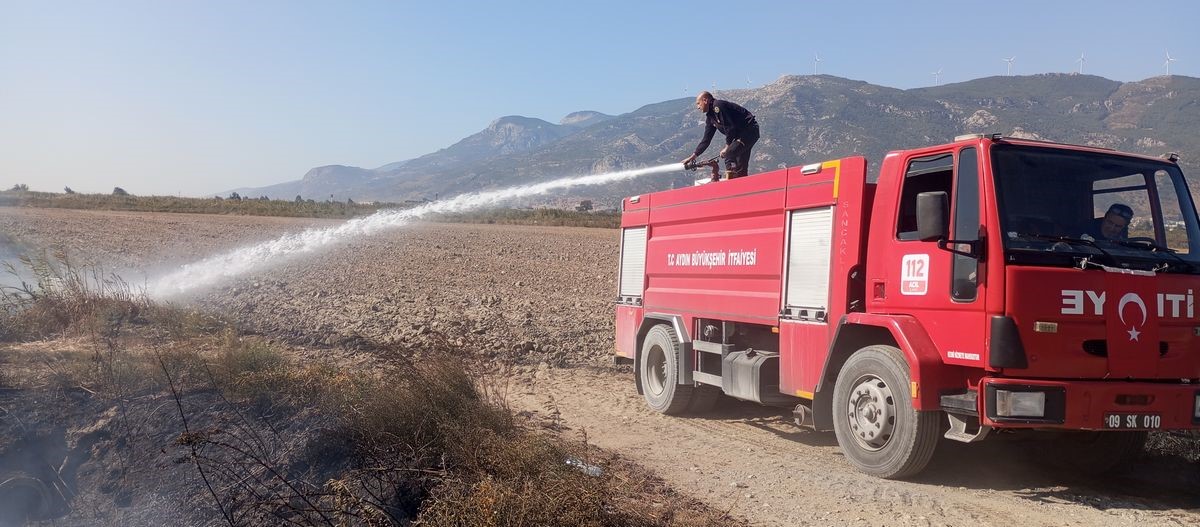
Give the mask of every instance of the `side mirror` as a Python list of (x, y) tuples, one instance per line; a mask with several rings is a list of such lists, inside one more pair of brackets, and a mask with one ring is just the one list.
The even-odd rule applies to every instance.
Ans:
[(947, 220), (949, 213), (948, 195), (944, 190), (934, 192), (922, 192), (917, 195), (917, 238), (922, 241), (936, 241), (944, 239), (948, 236), (948, 225)]

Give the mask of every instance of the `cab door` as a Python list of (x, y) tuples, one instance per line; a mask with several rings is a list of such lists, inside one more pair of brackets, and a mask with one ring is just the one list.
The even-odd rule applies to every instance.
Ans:
[[(986, 358), (984, 346), (986, 321), (983, 284), (978, 256), (982, 252), (981, 231), (980, 168), (978, 150), (972, 145), (940, 152), (920, 154), (907, 160), (896, 209), (895, 242), (886, 261), (889, 287), (885, 297), (888, 310), (894, 313), (912, 315), (919, 318), (946, 363), (982, 367)], [(917, 197), (921, 192), (946, 192), (950, 203), (949, 247), (958, 249), (958, 254), (941, 248), (936, 241), (922, 241), (917, 238)]]

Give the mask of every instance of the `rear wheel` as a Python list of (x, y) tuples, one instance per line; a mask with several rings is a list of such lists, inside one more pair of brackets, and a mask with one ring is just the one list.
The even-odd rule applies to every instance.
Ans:
[(650, 329), (643, 342), (639, 359), (639, 373), (644, 396), (650, 408), (658, 412), (670, 415), (678, 415), (687, 412), (694, 396), (694, 386), (678, 384), (680, 374), (678, 360), (680, 344), (669, 326), (659, 324)]
[(834, 389), (833, 405), (834, 427), (838, 442), (847, 458), (859, 471), (882, 478), (896, 479), (912, 476), (923, 470), (931, 458), (939, 438), (940, 426), (940, 411), (923, 412), (915, 410), (910, 392), (910, 375), (908, 366), (899, 349), (891, 346), (873, 345), (859, 350), (852, 355), (839, 373)]

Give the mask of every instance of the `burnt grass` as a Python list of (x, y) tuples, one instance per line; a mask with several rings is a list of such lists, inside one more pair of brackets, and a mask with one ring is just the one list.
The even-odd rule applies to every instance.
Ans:
[(505, 405), (501, 376), (484, 374), (442, 344), (457, 338), (428, 330), (419, 345), (366, 350), (367, 359), (342, 360), (349, 352), (328, 348), (318, 357), (297, 355), (294, 349), (242, 331), (235, 324), (202, 313), (154, 305), (116, 281), (99, 282), (69, 268), (55, 280), (7, 296), (0, 322), (6, 330), (0, 348), (0, 526), (43, 520), (61, 524), (166, 525), (394, 525), (731, 525), (739, 522), (676, 493), (638, 468), (582, 442), (563, 440), (540, 429), (554, 426), (515, 416)]

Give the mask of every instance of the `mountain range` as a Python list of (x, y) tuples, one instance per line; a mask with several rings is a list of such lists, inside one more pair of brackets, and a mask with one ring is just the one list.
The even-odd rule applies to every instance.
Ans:
[[(1179, 152), (1184, 172), (1195, 172), (1200, 156), (1200, 78), (1165, 75), (1127, 84), (1091, 75), (1041, 74), (1029, 76), (997, 76), (938, 86), (903, 90), (827, 75), (785, 76), (761, 88), (719, 91), (716, 97), (737, 102), (755, 113), (763, 135), (754, 149), (751, 173), (860, 154), (875, 162), (891, 150), (941, 143), (963, 133), (990, 133), (1096, 146), (1152, 155)], [(367, 201), (424, 200), (572, 176), (674, 163), (690, 154), (703, 133), (702, 115), (695, 111), (691, 97), (650, 104), (616, 117), (593, 111), (573, 112), (556, 124), (530, 117), (508, 116), (494, 120), (487, 128), (436, 152), (372, 169), (334, 165), (313, 168), (299, 180), (266, 187), (235, 189), (241, 195), (282, 199), (303, 198)], [(585, 198), (610, 207), (624, 196), (690, 184), (699, 176), (683, 172), (652, 176), (601, 187), (584, 187), (541, 199), (540, 204), (566, 206)], [(718, 134), (707, 154), (714, 156), (724, 141)]]

